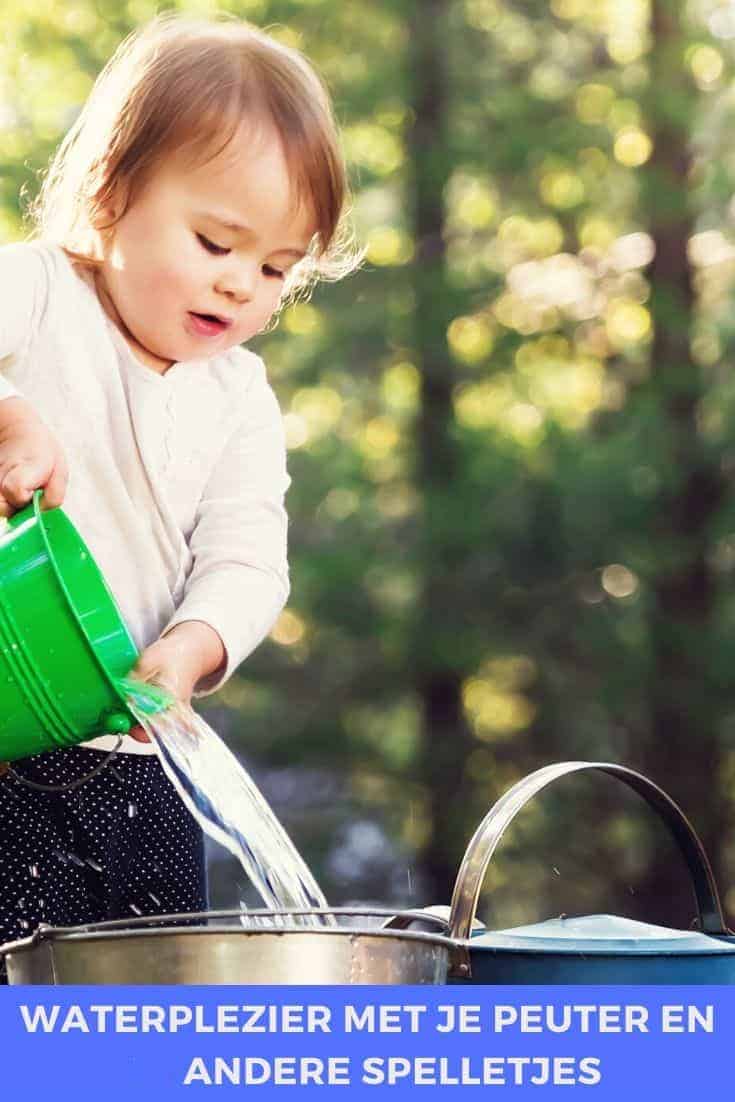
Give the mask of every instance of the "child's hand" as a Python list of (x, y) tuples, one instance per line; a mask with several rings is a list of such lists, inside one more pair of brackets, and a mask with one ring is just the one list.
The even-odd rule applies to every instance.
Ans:
[[(192, 620), (180, 623), (156, 642), (144, 650), (131, 674), (133, 678), (154, 683), (167, 690), (182, 703), (188, 705), (194, 690), (201, 679), (221, 667), (225, 659), (225, 649), (217, 632), (206, 623)], [(136, 741), (145, 742), (151, 741), (142, 726), (136, 726), (129, 733)]]
[(61, 446), (30, 404), (22, 398), (8, 398), (0, 402), (0, 516), (9, 516), (29, 502), (34, 491), (40, 488), (44, 490), (43, 504), (46, 509), (62, 505), (68, 481), (68, 471), (65, 457)]

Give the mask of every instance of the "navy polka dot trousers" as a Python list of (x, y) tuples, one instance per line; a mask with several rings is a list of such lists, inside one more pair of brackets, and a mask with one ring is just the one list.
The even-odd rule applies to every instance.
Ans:
[[(7, 772), (0, 777), (0, 944), (27, 936), (41, 923), (62, 927), (120, 918), (200, 911), (207, 907), (206, 874), (202, 831), (171, 785), (156, 755), (121, 754), (87, 782), (68, 792), (50, 793), (29, 789)], [(37, 783), (63, 785), (84, 776), (106, 757), (102, 752), (71, 747), (13, 762), (14, 772)], [(0, 957), (0, 983), (6, 982)]]

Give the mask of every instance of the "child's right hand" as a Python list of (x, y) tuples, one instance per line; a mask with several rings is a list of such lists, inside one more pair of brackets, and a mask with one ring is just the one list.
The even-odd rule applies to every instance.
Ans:
[(68, 469), (64, 453), (59, 443), (28, 401), (13, 397), (0, 401), (0, 516), (9, 516), (29, 502), (35, 489), (44, 489), (43, 508), (52, 508), (62, 504), (67, 489)]

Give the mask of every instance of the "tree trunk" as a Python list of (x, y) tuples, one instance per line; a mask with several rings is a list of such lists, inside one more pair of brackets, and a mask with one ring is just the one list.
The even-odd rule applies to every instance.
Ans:
[[(698, 365), (692, 362), (689, 346), (695, 303), (686, 246), (694, 230), (688, 191), (689, 147), (696, 94), (684, 66), (684, 0), (654, 0), (652, 7), (653, 34), (650, 113), (654, 151), (644, 176), (649, 223), (657, 251), (651, 267), (652, 307), (655, 335), (652, 351), (652, 382), (662, 407), (662, 437), (667, 446), (666, 464), (661, 464), (661, 489), (652, 519), (651, 539), (662, 547), (659, 570), (652, 586), (651, 636), (652, 654), (650, 743), (643, 749), (641, 765), (674, 796), (694, 822), (716, 868), (720, 865), (725, 808), (717, 792), (717, 779), (722, 765), (716, 727), (716, 702), (708, 684), (708, 662), (715, 595), (714, 579), (707, 558), (708, 530), (724, 496), (723, 480), (717, 462), (703, 447), (696, 414), (705, 389)], [(660, 850), (655, 854), (645, 887), (659, 908), (652, 920), (672, 921), (668, 901), (682, 890), (672, 880), (670, 865)], [(652, 456), (654, 465), (663, 457)]]
[(413, 168), (413, 211), (416, 254), (414, 265), (415, 321), (414, 348), (421, 379), (421, 400), (417, 426), (417, 480), (423, 494), (423, 526), (419, 564), (422, 575), (414, 648), (415, 687), (422, 705), (422, 747), (417, 764), (417, 778), (427, 792), (429, 828), (419, 859), (431, 901), (447, 903), (465, 843), (462, 790), (470, 737), (462, 712), (461, 687), (464, 674), (452, 661), (452, 651), (462, 627), (456, 595), (457, 551), (463, 542), (452, 529), (459, 465), (452, 436), (454, 371), (445, 335), (451, 316), (444, 241), (444, 193), (450, 166), (445, 132), (448, 94), (445, 65), (446, 0), (421, 0), (413, 6), (410, 25), (413, 123), (408, 137)]

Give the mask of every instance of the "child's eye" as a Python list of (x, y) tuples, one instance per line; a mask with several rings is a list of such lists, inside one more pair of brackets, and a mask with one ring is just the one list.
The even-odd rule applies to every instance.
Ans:
[(225, 255), (229, 253), (231, 249), (220, 246), (213, 242), (204, 235), (197, 232), (196, 236), (199, 242), (206, 251), (215, 255)]
[(282, 270), (279, 270), (269, 265), (265, 265), (263, 268), (263, 272), (266, 277), (271, 278), (283, 279), (285, 274)]

